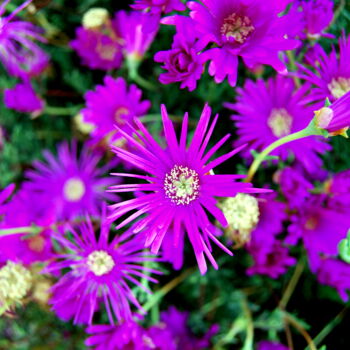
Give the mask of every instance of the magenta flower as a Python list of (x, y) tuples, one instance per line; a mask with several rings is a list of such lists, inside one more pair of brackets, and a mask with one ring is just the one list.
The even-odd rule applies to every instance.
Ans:
[(329, 132), (330, 136), (341, 135), (347, 137), (346, 133), (350, 125), (350, 91), (338, 99), (328, 107), (324, 107), (321, 109), (315, 112), (316, 121), (316, 125), (320, 128), (325, 130)]
[(2, 190), (0, 191), (0, 214), (2, 214), (2, 208), (1, 206), (4, 205), (5, 201), (10, 197), (13, 192), (15, 188), (15, 186), (14, 184), (10, 184)]
[(40, 114), (44, 108), (44, 101), (37, 95), (29, 81), (25, 81), (18, 84), (13, 88), (4, 90), (4, 102), (6, 107), (20, 112), (27, 113), (32, 113), (36, 115)]
[(12, 12), (12, 13), (5, 17), (6, 5), (12, 0), (4, 0), (0, 6), (0, 60), (7, 70), (9, 74), (18, 77), (25, 77), (38, 75), (45, 69), (48, 64), (49, 58), (47, 54), (37, 45), (34, 43), (34, 39), (45, 43), (45, 38), (41, 35), (41, 29), (32, 24), (31, 23), (16, 19), (16, 15), (28, 5), (32, 1), (30, 0), (26, 1)]
[(84, 121), (95, 125), (92, 135), (94, 139), (99, 140), (106, 138), (108, 142), (113, 142), (120, 138), (121, 134), (116, 132), (115, 125), (127, 132), (131, 132), (129, 124), (132, 124), (133, 118), (145, 115), (150, 107), (150, 101), (147, 100), (141, 101), (142, 91), (133, 84), (128, 87), (124, 79), (120, 78), (115, 79), (107, 75), (104, 79), (104, 85), (97, 85), (95, 91), (89, 91), (85, 94), (86, 106), (82, 111)]
[(190, 92), (196, 89), (198, 79), (199, 81), (204, 69), (204, 62), (200, 55), (201, 50), (196, 43), (197, 39), (193, 29), (193, 22), (190, 18), (182, 17), (177, 22), (177, 34), (175, 35), (171, 50), (157, 52), (154, 58), (155, 62), (162, 62), (165, 64), (161, 67), (167, 71), (167, 72), (161, 74), (159, 79), (162, 84), (168, 84), (176, 82), (181, 82), (180, 88), (185, 88), (186, 86)]
[[(271, 78), (266, 82), (262, 80), (255, 82), (247, 80), (243, 88), (238, 88), (237, 102), (233, 104), (226, 104), (227, 107), (232, 109), (237, 113), (231, 117), (235, 122), (239, 138), (234, 145), (238, 146), (248, 143), (251, 149), (261, 151), (277, 139), (301, 130), (305, 128), (313, 118), (315, 107), (309, 104), (307, 94), (308, 86), (305, 85), (296, 91), (294, 81), (290, 78), (286, 78), (278, 75), (276, 78)], [(318, 155), (327, 152), (331, 147), (325, 142), (324, 137), (314, 136), (288, 143), (274, 150), (271, 154), (280, 157), (282, 161), (286, 161), (290, 156), (294, 156), (296, 162), (300, 163), (309, 173), (313, 173), (322, 166), (322, 162)], [(252, 158), (250, 152), (246, 151), (242, 155), (248, 159)]]
[(134, 305), (141, 313), (143, 310), (132, 291), (129, 283), (137, 286), (150, 293), (151, 292), (136, 279), (141, 278), (154, 282), (158, 282), (143, 272), (159, 273), (156, 270), (142, 267), (142, 262), (153, 261), (154, 258), (142, 250), (144, 246), (144, 239), (130, 239), (130, 232), (118, 235), (109, 242), (109, 227), (104, 220), (103, 213), (99, 238), (96, 239), (94, 229), (90, 220), (79, 225), (77, 231), (71, 227), (68, 227), (73, 239), (66, 237), (63, 232), (54, 233), (53, 237), (68, 251), (57, 255), (56, 260), (46, 268), (46, 272), (58, 273), (63, 269), (70, 268), (69, 272), (65, 273), (52, 288), (52, 296), (50, 300), (53, 309), (59, 317), (66, 321), (73, 318), (75, 323), (91, 324), (94, 314), (99, 308), (100, 301), (104, 303), (110, 323), (114, 324), (115, 318), (119, 322), (128, 321), (132, 318), (130, 303)]
[(288, 267), (294, 265), (296, 261), (293, 257), (289, 256), (289, 252), (288, 248), (284, 246), (282, 241), (276, 238), (277, 235), (283, 232), (283, 221), (287, 219), (285, 203), (275, 201), (276, 195), (275, 193), (272, 194), (266, 194), (259, 197), (259, 221), (257, 226), (251, 234), (251, 239), (246, 248), (253, 258), (253, 266), (249, 267), (247, 271), (247, 275), (260, 274), (266, 275), (272, 278), (278, 278), (280, 275), (285, 273)]
[(122, 40), (115, 32), (112, 27), (108, 32), (97, 29), (98, 30), (82, 27), (76, 28), (76, 38), (70, 42), (70, 46), (75, 50), (82, 60), (82, 64), (90, 68), (95, 69), (108, 70), (120, 68), (123, 59), (122, 50)]
[(286, 68), (279, 58), (279, 52), (296, 48), (300, 42), (286, 38), (289, 25), (293, 18), (287, 15), (282, 17), (277, 16), (282, 9), (277, 1), (271, 0), (260, 2), (254, 0), (220, 1), (203, 0), (201, 4), (193, 1), (188, 2), (188, 6), (191, 10), (190, 16), (194, 21), (195, 25), (194, 29), (203, 46), (212, 45), (217, 46), (202, 53), (206, 59), (211, 61), (209, 68), (210, 75), (214, 76), (217, 83), (222, 82), (227, 76), (229, 82), (233, 87), (236, 83), (237, 77), (238, 56), (242, 57), (245, 64), (251, 68), (258, 64), (268, 64), (281, 73), (286, 73)]
[(26, 176), (29, 181), (24, 184), (28, 189), (45, 198), (47, 205), (53, 206), (58, 220), (69, 219), (85, 213), (96, 215), (99, 211), (104, 200), (116, 200), (115, 196), (105, 192), (105, 188), (113, 182), (110, 178), (103, 177), (104, 173), (111, 168), (109, 166), (99, 169), (97, 165), (101, 159), (101, 155), (91, 153), (85, 145), (78, 157), (77, 152), (77, 145), (74, 141), (70, 147), (66, 142), (61, 144), (57, 147), (58, 155), (56, 158), (49, 150), (44, 152), (45, 162), (37, 161), (33, 163), (34, 169), (26, 172)]
[(136, 10), (149, 10), (151, 14), (152, 13), (158, 14), (163, 13), (167, 14), (168, 13), (174, 11), (183, 11), (186, 9), (185, 5), (180, 1), (182, 0), (135, 0), (135, 2), (131, 7)]
[(266, 341), (262, 341), (257, 344), (257, 350), (290, 350), (289, 348), (284, 345), (281, 344), (277, 342)]
[(113, 26), (120, 35), (123, 41), (123, 51), (124, 55), (128, 60), (135, 61), (140, 61), (152, 43), (158, 31), (159, 24), (159, 20), (157, 16), (154, 16), (148, 13), (144, 13), (136, 11), (129, 12), (121, 11), (117, 11), (113, 20)]
[(350, 38), (343, 36), (339, 40), (339, 53), (338, 55), (334, 48), (328, 55), (321, 46), (317, 46), (317, 60), (313, 62), (312, 67), (315, 71), (315, 72), (309, 68), (299, 65), (300, 71), (299, 76), (314, 85), (314, 87), (311, 92), (313, 100), (323, 102), (328, 97), (332, 103), (333, 102), (350, 91), (350, 68), (348, 63), (350, 55)]
[(251, 193), (260, 191), (248, 183), (239, 183), (234, 181), (244, 177), (244, 175), (212, 175), (211, 170), (237, 153), (240, 149), (234, 150), (217, 158), (208, 163), (209, 160), (228, 138), (229, 134), (225, 136), (206, 153), (206, 149), (218, 117), (209, 125), (211, 109), (205, 106), (190, 145), (186, 147), (187, 140), (188, 114), (184, 116), (180, 140), (177, 139), (173, 125), (169, 118), (164, 105), (161, 110), (166, 141), (166, 148), (160, 147), (140, 121), (136, 119), (135, 122), (143, 134), (133, 130), (139, 141), (135, 140), (132, 135), (118, 129), (123, 135), (137, 150), (137, 154), (119, 147), (113, 147), (113, 151), (122, 159), (149, 175), (143, 175), (118, 173), (113, 175), (141, 179), (148, 182), (113, 186), (110, 191), (117, 192), (146, 192), (137, 198), (118, 203), (111, 206), (114, 211), (109, 219), (116, 220), (132, 210), (137, 210), (116, 227), (120, 228), (144, 214), (149, 214), (137, 222), (134, 232), (147, 231), (146, 247), (150, 246), (153, 253), (157, 253), (169, 228), (173, 228), (173, 242), (174, 248), (178, 246), (182, 232), (186, 232), (193, 247), (200, 271), (204, 274), (207, 269), (205, 258), (205, 254), (216, 269), (218, 267), (211, 253), (210, 239), (230, 255), (230, 251), (221, 244), (209, 228), (210, 224), (206, 210), (223, 226), (227, 226), (227, 221), (223, 213), (216, 205), (216, 200), (213, 196), (224, 197), (234, 196), (239, 192)]

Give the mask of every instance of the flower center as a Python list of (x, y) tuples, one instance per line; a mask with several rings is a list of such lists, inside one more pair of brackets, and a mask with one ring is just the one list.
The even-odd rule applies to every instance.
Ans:
[(227, 198), (221, 203), (218, 205), (223, 212), (229, 225), (229, 234), (231, 235), (233, 230), (233, 237), (235, 241), (239, 241), (241, 243), (247, 243), (250, 239), (250, 234), (255, 227), (258, 222), (259, 218), (259, 209), (258, 202), (256, 198), (250, 195), (242, 193), (238, 193), (235, 197)]
[(108, 273), (112, 270), (115, 265), (115, 263), (113, 259), (107, 252), (103, 251), (95, 251), (91, 253), (90, 253), (87, 259), (87, 264), (91, 272), (92, 272), (97, 276), (101, 276)]
[(199, 177), (197, 173), (193, 170), (187, 167), (183, 166), (175, 165), (171, 171), (165, 175), (164, 186), (165, 192), (167, 197), (174, 203), (178, 205), (186, 205), (198, 198), (200, 185), (199, 184)]
[(245, 42), (247, 38), (255, 29), (251, 22), (249, 18), (245, 16), (241, 16), (235, 13), (234, 13), (227, 17), (226, 17), (220, 31), (223, 36), (228, 40), (232, 38), (237, 42), (241, 44)]
[(282, 137), (287, 135), (291, 133), (292, 118), (287, 111), (283, 108), (278, 108), (280, 109), (272, 109), (271, 113), (268, 119), (268, 125), (276, 137)]
[(65, 199), (71, 202), (76, 202), (80, 200), (82, 200), (81, 199), (85, 193), (85, 185), (83, 181), (79, 178), (78, 177), (74, 177), (69, 179), (65, 182), (63, 189)]
[(314, 230), (316, 229), (318, 225), (318, 221), (316, 217), (312, 217), (308, 218), (304, 225), (305, 229), (310, 230)]
[(109, 20), (109, 14), (107, 10), (103, 8), (91, 8), (84, 14), (82, 20), (82, 24), (85, 29), (92, 29), (100, 27), (107, 23)]
[(332, 80), (330, 84), (328, 84), (328, 88), (335, 99), (337, 99), (341, 97), (350, 91), (350, 78), (339, 77), (337, 78)]
[(124, 125), (126, 122), (125, 118), (124, 117), (129, 114), (129, 110), (127, 108), (123, 107), (118, 107), (114, 114), (114, 118), (115, 122), (120, 125)]
[(5, 303), (17, 302), (24, 298), (30, 289), (32, 285), (32, 277), (30, 271), (25, 268), (22, 264), (17, 264), (9, 260), (6, 265), (0, 269), (0, 304)]

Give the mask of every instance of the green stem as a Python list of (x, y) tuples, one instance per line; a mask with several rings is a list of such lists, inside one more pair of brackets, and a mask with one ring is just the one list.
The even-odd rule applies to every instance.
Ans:
[(32, 234), (36, 234), (41, 231), (38, 231), (38, 227), (34, 226), (26, 226), (24, 227), (18, 227), (6, 229), (0, 229), (0, 236), (4, 236), (8, 235), (19, 234), (27, 233)]
[(261, 164), (270, 153), (282, 145), (290, 142), (296, 140), (304, 138), (313, 135), (324, 135), (324, 133), (315, 125), (315, 121), (313, 119), (306, 128), (297, 132), (287, 135), (277, 140), (271, 144), (260, 153), (256, 157), (250, 167), (248, 171), (247, 176), (245, 180), (247, 182), (251, 182), (256, 172)]
[(51, 115), (68, 116), (73, 116), (79, 112), (83, 107), (83, 106), (62, 107), (53, 106), (46, 106), (44, 110), (44, 113)]
[(247, 322), (246, 335), (245, 341), (242, 350), (253, 350), (254, 330), (254, 326), (251, 312), (249, 307), (248, 302), (245, 296), (243, 296), (242, 299), (242, 307), (246, 322)]
[(137, 71), (133, 71), (135, 72), (130, 73), (130, 78), (139, 85), (144, 88), (151, 91), (155, 91), (157, 90), (156, 86), (151, 83), (145, 79), (140, 76)]
[[(295, 59), (293, 51), (288, 51), (286, 52), (290, 63), (291, 70), (296, 71), (297, 71), (297, 67), (295, 61)], [(300, 79), (296, 76), (293, 76), (294, 84), (295, 82), (296, 87), (300, 87), (301, 85)]]

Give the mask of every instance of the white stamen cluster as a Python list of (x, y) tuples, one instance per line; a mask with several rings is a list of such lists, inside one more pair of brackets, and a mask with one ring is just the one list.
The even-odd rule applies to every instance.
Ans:
[(241, 16), (235, 13), (234, 13), (227, 17), (226, 17), (220, 31), (222, 35), (226, 37), (227, 39), (234, 38), (236, 42), (241, 44), (245, 42), (247, 38), (255, 29), (250, 20), (247, 16)]
[(238, 241), (242, 242), (246, 242), (250, 240), (250, 234), (255, 227), (258, 222), (259, 218), (259, 209), (258, 202), (256, 198), (250, 195), (242, 193), (240, 193), (233, 197), (227, 198), (219, 204), (220, 209), (222, 210), (228, 222), (229, 226), (229, 233), (236, 237)]
[(98, 251), (94, 251), (90, 253), (87, 259), (87, 265), (91, 272), (93, 272), (96, 276), (100, 276), (104, 275), (108, 273), (112, 270), (115, 265), (115, 263), (113, 259), (107, 252), (100, 250)]
[(85, 13), (84, 14), (82, 20), (82, 24), (85, 29), (92, 29), (100, 27), (109, 21), (109, 14), (107, 10), (103, 8), (91, 8)]
[(196, 171), (184, 166), (175, 165), (171, 171), (166, 174), (164, 182), (164, 188), (166, 196), (174, 203), (177, 205), (187, 205), (194, 200), (198, 198), (200, 185), (199, 182), (199, 177)]
[(282, 108), (278, 108), (280, 109), (272, 109), (271, 113), (268, 119), (268, 125), (272, 131), (275, 136), (279, 138), (287, 135), (290, 134), (291, 130), (292, 122), (292, 118), (289, 114), (286, 109)]
[(63, 187), (63, 192), (65, 199), (71, 202), (76, 202), (81, 200), (84, 195), (86, 190), (84, 182), (79, 178), (77, 177), (73, 177), (68, 179), (65, 183)]
[(7, 264), (0, 269), (0, 306), (6, 305), (11, 306), (12, 303), (21, 302), (23, 298), (27, 295), (32, 286), (32, 276), (29, 270), (25, 268), (22, 264), (18, 263), (18, 264), (8, 260)]
[(335, 79), (332, 79), (331, 83), (328, 84), (328, 88), (333, 96), (333, 97), (337, 99), (341, 97), (350, 91), (350, 78), (339, 77)]

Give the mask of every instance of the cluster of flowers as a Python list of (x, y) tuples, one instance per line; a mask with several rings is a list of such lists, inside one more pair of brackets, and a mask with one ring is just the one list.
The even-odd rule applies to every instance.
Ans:
[[(246, 247), (254, 262), (246, 274), (262, 274), (276, 278), (297, 262), (288, 249), (301, 240), (308, 256), (310, 268), (320, 283), (336, 288), (343, 300), (347, 301), (350, 288), (350, 266), (338, 257), (338, 244), (347, 234), (350, 224), (347, 212), (349, 208), (350, 171), (330, 175), (322, 167), (321, 156), (332, 148), (321, 134), (284, 144), (271, 154), (292, 165), (276, 172), (274, 179), (281, 193), (271, 191), (271, 184), (257, 189), (248, 181), (240, 181), (247, 175), (213, 173), (215, 168), (238, 153), (250, 164), (254, 158), (250, 151), (261, 152), (272, 143), (306, 128), (313, 121), (330, 135), (345, 135), (350, 123), (350, 71), (347, 65), (350, 52), (350, 39), (344, 34), (339, 41), (339, 56), (334, 47), (329, 55), (317, 44), (311, 47), (293, 77), (287, 76), (286, 65), (290, 59), (280, 53), (298, 48), (302, 40), (330, 36), (324, 32), (334, 17), (331, 0), (259, 1), (188, 1), (189, 16), (175, 15), (161, 18), (162, 14), (187, 10), (180, 0), (136, 0), (132, 12), (118, 11), (112, 20), (105, 9), (93, 9), (86, 13), (71, 45), (88, 68), (109, 71), (119, 69), (125, 60), (131, 76), (136, 77), (138, 67), (156, 35), (160, 23), (175, 26), (176, 32), (171, 50), (158, 52), (154, 58), (167, 71), (158, 77), (162, 84), (181, 82), (180, 88), (195, 89), (208, 61), (210, 74), (218, 84), (227, 78), (231, 87), (237, 84), (238, 56), (251, 71), (258, 71), (264, 64), (272, 67), (280, 74), (267, 80), (247, 81), (237, 89), (236, 102), (223, 104), (234, 112), (232, 117), (238, 137), (231, 152), (214, 157), (231, 135), (225, 135), (210, 148), (211, 137), (219, 118), (218, 114), (211, 120), (211, 107), (205, 105), (192, 137), (189, 137), (189, 115), (185, 114), (180, 125), (173, 125), (165, 106), (161, 106), (163, 141), (158, 143), (141, 120), (152, 106), (149, 100), (142, 100), (141, 88), (108, 74), (102, 84), (85, 94), (85, 108), (81, 109), (82, 122), (89, 125), (89, 139), (79, 153), (76, 141), (62, 143), (57, 148), (57, 157), (48, 151), (44, 152), (45, 161), (35, 161), (17, 192), (8, 200), (15, 188), (12, 184), (0, 193), (0, 313), (12, 308), (32, 291), (36, 263), (45, 262), (43, 273), (57, 279), (51, 288), (48, 302), (59, 318), (79, 324), (89, 324), (86, 344), (97, 349), (205, 349), (218, 327), (213, 327), (203, 339), (196, 339), (186, 327), (187, 315), (173, 308), (161, 314), (161, 323), (146, 329), (134, 322), (145, 311), (137, 298), (134, 287), (149, 293), (148, 282), (158, 283), (153, 276), (161, 273), (156, 265), (167, 260), (178, 270), (184, 265), (184, 249), (187, 238), (191, 244), (201, 273), (207, 273), (207, 260), (217, 269), (218, 265), (213, 255), (213, 243), (232, 256), (233, 254), (220, 240)], [(44, 102), (34, 92), (30, 79), (40, 74), (48, 65), (49, 58), (33, 40), (45, 41), (39, 28), (15, 16), (30, 4), (29, 0), (5, 17), (6, 0), (0, 7), (0, 60), (10, 75), (21, 79), (21, 83), (4, 93), (6, 106), (24, 112), (36, 113), (44, 109)], [(104, 304), (110, 325), (92, 325), (100, 308)], [(286, 348), (278, 343), (260, 342), (259, 350)], [(116, 158), (102, 166), (111, 147)], [(134, 198), (126, 200), (120, 196), (128, 192), (134, 193)], [(108, 171), (115, 171), (112, 178), (105, 175)], [(127, 173), (117, 172), (119, 168), (129, 169)], [(282, 235), (288, 222), (287, 236)], [(116, 232), (110, 228), (117, 221)], [(323, 105), (326, 98), (333, 104)], [(290, 29), (290, 20), (297, 24)]]

